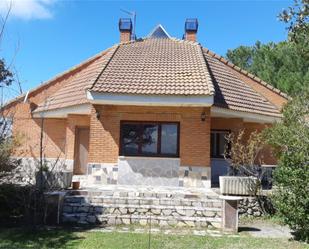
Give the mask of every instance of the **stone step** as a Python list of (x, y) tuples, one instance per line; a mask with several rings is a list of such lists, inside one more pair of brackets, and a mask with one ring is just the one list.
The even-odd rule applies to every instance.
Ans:
[(221, 217), (221, 208), (211, 208), (195, 207), (167, 206), (142, 205), (111, 204), (107, 204), (103, 206), (101, 205), (92, 205), (88, 203), (81, 204), (73, 203), (68, 203), (70, 204), (65, 204), (63, 208), (63, 212), (68, 214), (71, 213), (73, 214), (78, 213), (85, 213), (98, 215), (101, 214), (140, 214), (163, 215), (169, 215), (174, 213), (177, 215), (197, 217)]
[(171, 209), (180, 208), (186, 210), (193, 210), (202, 211), (207, 210), (212, 211), (221, 212), (222, 209), (221, 208), (213, 207), (202, 207), (182, 206), (176, 206), (156, 205), (140, 205), (120, 204), (103, 204), (105, 205), (100, 204), (94, 205), (96, 204), (84, 203), (80, 203), (82, 204), (76, 203), (66, 203), (65, 206), (72, 207), (93, 207), (112, 208), (137, 208), (150, 209), (154, 208), (159, 209)]
[(78, 190), (71, 190), (66, 193), (71, 196), (81, 196), (94, 197), (103, 196), (124, 197), (144, 197), (165, 198), (176, 198), (197, 199), (203, 198), (206, 199), (214, 199), (219, 198), (217, 194), (212, 192), (198, 193), (189, 193), (181, 192), (171, 193), (171, 191), (158, 192), (136, 191), (122, 191), (108, 190), (100, 191)]
[(64, 213), (62, 216), (62, 221), (65, 223), (72, 223), (88, 225), (94, 224), (117, 225), (129, 225), (131, 224), (148, 225), (151, 223), (151, 225), (168, 226), (173, 226), (182, 227), (186, 226), (191, 227), (209, 227), (211, 226), (217, 228), (221, 228), (221, 218), (213, 217), (215, 218), (207, 217), (198, 217), (176, 216), (161, 216), (139, 215), (130, 214), (124, 215), (113, 214), (103, 215), (94, 215), (85, 213), (69, 214)]
[(177, 206), (184, 206), (207, 207), (212, 207), (221, 208), (222, 204), (222, 200), (218, 199), (186, 199), (182, 198), (176, 199), (167, 198), (141, 197), (124, 197), (102, 196), (91, 197), (75, 196), (66, 196), (64, 202), (65, 203), (89, 203), (94, 205), (109, 204), (118, 204), (141, 205), (154, 205)]

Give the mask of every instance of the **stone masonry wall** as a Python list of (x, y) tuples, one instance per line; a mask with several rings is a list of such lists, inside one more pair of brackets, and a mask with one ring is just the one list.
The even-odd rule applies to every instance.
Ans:
[(274, 211), (270, 198), (266, 196), (260, 196), (259, 198), (255, 197), (244, 197), (244, 199), (240, 201), (239, 206), (239, 214), (240, 216), (253, 217), (260, 217), (266, 214), (272, 214)]

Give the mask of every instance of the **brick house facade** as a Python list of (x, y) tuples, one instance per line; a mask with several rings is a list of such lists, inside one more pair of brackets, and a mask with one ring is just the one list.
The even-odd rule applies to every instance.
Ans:
[[(244, 128), (249, 135), (252, 131), (260, 130), (280, 119), (282, 106), (287, 102), (287, 96), (271, 86), (227, 61), (223, 58), (203, 47), (195, 41), (197, 30), (186, 30), (185, 40), (171, 39), (162, 26), (158, 26), (147, 38), (131, 41), (131, 29), (129, 24), (128, 28), (119, 27), (121, 42), (81, 64), (7, 104), (2, 111), (4, 116), (13, 117), (13, 134), (22, 134), (23, 144), (16, 152), (16, 156), (27, 158), (38, 158), (40, 154), (40, 142), (41, 130), (43, 126), (43, 156), (50, 161), (59, 158), (65, 162), (65, 170), (70, 170), (84, 178), (84, 184), (133, 184), (184, 186), (197, 187), (210, 186), (210, 181), (217, 181), (218, 175), (225, 173), (228, 163), (221, 157), (225, 132), (236, 132)], [(276, 163), (269, 150), (264, 149), (264, 164), (271, 165)]]

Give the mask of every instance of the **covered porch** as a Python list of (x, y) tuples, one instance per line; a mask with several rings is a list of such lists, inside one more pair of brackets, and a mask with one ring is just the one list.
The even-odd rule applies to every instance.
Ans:
[[(204, 188), (217, 187), (219, 176), (227, 173), (229, 165), (223, 156), (225, 145), (225, 135), (230, 132), (236, 132), (244, 128), (248, 133), (261, 130), (268, 124), (272, 122), (271, 118), (255, 115), (233, 112), (222, 112), (222, 108), (188, 107), (151, 107), (104, 105), (93, 105), (90, 116), (68, 116), (69, 130), (72, 136), (66, 138), (74, 140), (74, 147), (67, 150), (73, 152), (74, 164), (74, 179), (80, 179), (82, 187), (106, 185), (137, 185)], [(265, 151), (265, 163), (271, 165), (275, 163), (269, 152)]]

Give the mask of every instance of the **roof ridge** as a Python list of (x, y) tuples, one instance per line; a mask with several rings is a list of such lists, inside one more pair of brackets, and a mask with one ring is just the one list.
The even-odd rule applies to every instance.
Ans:
[(86, 89), (89, 90), (87, 89), (92, 89), (100, 77), (108, 66), (114, 56), (118, 50), (120, 46), (121, 45), (115, 45), (111, 48), (114, 48), (114, 50), (110, 56), (107, 62), (92, 84), (90, 88)]
[(210, 74), (210, 70), (206, 59), (203, 53), (203, 48), (199, 43), (200, 52), (201, 50), (201, 55), (205, 65), (206, 71), (206, 78), (208, 87), (211, 95), (214, 95), (215, 93), (215, 88)]
[(64, 77), (70, 73), (74, 72), (76, 69), (76, 71), (80, 68), (84, 66), (86, 66), (90, 64), (113, 48), (114, 46), (111, 47), (100, 52), (96, 54), (76, 65), (71, 67), (63, 72), (58, 74), (50, 79), (44, 82), (38, 86), (20, 95), (6, 103), (4, 105), (1, 109), (3, 110), (4, 109), (15, 103), (17, 101), (18, 101), (24, 97), (28, 94), (28, 95), (37, 91), (43, 88), (56, 81), (62, 77)]
[(289, 99), (289, 96), (285, 93), (266, 82), (262, 80), (258, 77), (239, 67), (234, 64), (226, 59), (222, 56), (212, 51), (207, 48), (203, 48), (204, 51), (208, 54), (214, 58), (218, 59), (220, 61), (231, 68), (248, 77), (267, 88), (272, 91), (287, 99)]
[(196, 41), (192, 41), (184, 39), (180, 39), (175, 37), (171, 37), (170, 39), (177, 42), (182, 43), (187, 43), (193, 45), (201, 46), (201, 45), (200, 43)]

